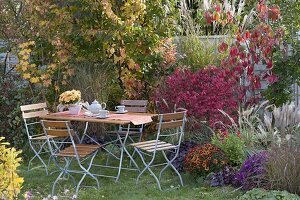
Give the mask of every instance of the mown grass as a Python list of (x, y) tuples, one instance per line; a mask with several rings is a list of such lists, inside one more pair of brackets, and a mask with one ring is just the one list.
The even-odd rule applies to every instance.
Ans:
[[(81, 200), (108, 199), (119, 200), (138, 200), (157, 199), (168, 200), (201, 199), (210, 200), (237, 199), (242, 193), (231, 187), (223, 187), (217, 188), (211, 187), (202, 181), (195, 181), (194, 177), (191, 175), (183, 173), (184, 187), (178, 187), (179, 183), (177, 176), (170, 170), (163, 176), (162, 181), (163, 193), (159, 190), (153, 177), (146, 172), (142, 177), (137, 185), (136, 182), (137, 172), (133, 171), (123, 170), (120, 179), (117, 183), (114, 179), (99, 177), (100, 185), (100, 189), (98, 190), (91, 188), (81, 188), (77, 198)], [(40, 168), (29, 171), (27, 171), (27, 162), (25, 161), (20, 168), (20, 174), (24, 177), (25, 181), (20, 195), (20, 199), (24, 198), (23, 195), (26, 191), (30, 191), (33, 195), (32, 200), (46, 198), (50, 199), (52, 185), (58, 174), (57, 172), (47, 176), (44, 169)], [(57, 186), (56, 194), (59, 199), (71, 199), (74, 191), (72, 181), (66, 181), (60, 182), (61, 184)], [(113, 173), (117, 172), (110, 169), (104, 169), (97, 168), (92, 172)], [(96, 183), (91, 179), (87, 179), (86, 184), (91, 185)], [(50, 167), (50, 171), (54, 171), (57, 170), (56, 166), (52, 163)], [(105, 160), (102, 156), (98, 156), (97, 161)]]

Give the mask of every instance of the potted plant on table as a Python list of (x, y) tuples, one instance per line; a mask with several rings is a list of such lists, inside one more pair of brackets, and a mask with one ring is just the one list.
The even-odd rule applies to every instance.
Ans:
[(60, 103), (58, 107), (58, 110), (61, 111), (65, 108), (68, 108), (69, 112), (69, 114), (74, 115), (78, 115), (80, 112), (82, 105), (80, 104), (81, 98), (81, 92), (78, 90), (72, 90), (70, 91), (66, 91), (61, 94), (59, 98), (59, 101)]

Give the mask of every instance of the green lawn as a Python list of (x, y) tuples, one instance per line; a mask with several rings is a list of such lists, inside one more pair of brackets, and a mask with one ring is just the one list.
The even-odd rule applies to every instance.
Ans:
[[(81, 188), (77, 199), (83, 200), (100, 199), (118, 199), (122, 200), (128, 199), (132, 200), (157, 199), (170, 199), (174, 200), (179, 199), (205, 199), (209, 200), (226, 199), (237, 199), (242, 193), (239, 191), (235, 191), (235, 188), (229, 187), (213, 188), (204, 183), (205, 182), (196, 183), (193, 177), (188, 174), (182, 174), (185, 186), (177, 188), (179, 182), (176, 175), (170, 169), (163, 177), (162, 186), (165, 191), (161, 192), (157, 187), (155, 180), (146, 172), (142, 177), (137, 185), (135, 180), (137, 173), (133, 171), (127, 171), (123, 170), (120, 179), (117, 183), (114, 179), (99, 177), (100, 185), (99, 191), (93, 188)], [(27, 171), (27, 163), (25, 160), (20, 169), (20, 174), (24, 177), (25, 181), (20, 196), (24, 194), (26, 191), (30, 191), (33, 195), (33, 199), (42, 199), (50, 195), (53, 182), (59, 173), (55, 173), (47, 176), (43, 168), (35, 169), (31, 171)], [(57, 185), (58, 199), (70, 199), (74, 191), (72, 182), (70, 179), (69, 181), (61, 182), (61, 185)], [(56, 167), (53, 163), (50, 167), (50, 171), (55, 171)], [(93, 179), (88, 179), (87, 182), (89, 185), (94, 184)], [(104, 169), (105, 172), (116, 173), (115, 171)], [(98, 158), (97, 161), (103, 160), (105, 158)], [(97, 168), (96, 171), (101, 169)]]

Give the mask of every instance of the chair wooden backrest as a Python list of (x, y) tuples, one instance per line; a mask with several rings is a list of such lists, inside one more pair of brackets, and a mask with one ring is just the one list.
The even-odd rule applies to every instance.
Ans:
[(45, 102), (44, 103), (32, 104), (19, 106), (22, 112), (22, 116), (25, 124), (26, 132), (29, 138), (30, 139), (36, 136), (42, 136), (45, 134), (38, 132), (37, 133), (36, 125), (40, 126), (40, 121), (39, 117), (43, 115), (45, 115), (49, 113), (47, 109), (47, 106)]
[(185, 117), (186, 113), (185, 111), (183, 112), (172, 113), (160, 114), (159, 117), (159, 123), (157, 123), (157, 129), (161, 130), (165, 129), (178, 128), (184, 125), (185, 123)]
[(157, 130), (157, 141), (162, 139), (165, 140), (172, 138), (171, 139), (175, 137), (175, 141), (171, 142), (175, 145), (180, 146), (180, 144), (183, 138), (184, 133), (184, 129), (186, 118), (186, 111), (182, 111), (184, 112), (171, 113), (161, 114), (158, 117), (159, 121), (156, 126)]
[(48, 114), (47, 106), (45, 102), (43, 103), (33, 104), (20, 106), (22, 113), (22, 115), (23, 119), (36, 118), (40, 116)]
[(121, 100), (120, 104), (125, 106), (125, 110), (129, 110), (127, 111), (129, 112), (143, 113), (147, 112), (147, 108), (148, 100)]
[(68, 121), (56, 121), (42, 120), (42, 123), (45, 131), (47, 135), (55, 136), (60, 137), (68, 137), (70, 136), (69, 131), (73, 136), (72, 132), (74, 132), (74, 130), (69, 128), (70, 126)]
[[(52, 155), (56, 155), (57, 151), (58, 152), (64, 148), (69, 147), (67, 146), (73, 145), (75, 148), (75, 142), (73, 137), (74, 135), (74, 130), (70, 128), (70, 122), (68, 121), (57, 121), (45, 120), (41, 120), (42, 125), (44, 129), (44, 131), (47, 137), (47, 140), (50, 151)], [(53, 140), (51, 143), (48, 136), (50, 136), (49, 135), (59, 137), (64, 138), (64, 140)], [(70, 140), (65, 139), (67, 138), (70, 138)]]

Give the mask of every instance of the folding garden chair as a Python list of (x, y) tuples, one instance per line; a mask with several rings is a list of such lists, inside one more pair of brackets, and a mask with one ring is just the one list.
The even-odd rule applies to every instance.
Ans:
[[(34, 152), (34, 156), (30, 159), (28, 166), (28, 170), (30, 170), (30, 167), (33, 160), (37, 158), (42, 164), (43, 165), (39, 166), (32, 168), (32, 169), (40, 167), (44, 167), (46, 171), (46, 175), (48, 172), (47, 166), (44, 160), (42, 159), (41, 154), (47, 152), (47, 148), (46, 146), (47, 142), (46, 137), (42, 129), (41, 122), (40, 124), (39, 116), (48, 114), (47, 106), (46, 103), (40, 103), (38, 104), (33, 104), (20, 106), (22, 113), (22, 115), (25, 125), (26, 132), (28, 137), (29, 145), (33, 152)], [(53, 136), (49, 135), (51, 139), (55, 138), (57, 136)]]
[[(182, 178), (180, 174), (177, 170), (172, 163), (177, 157), (179, 152), (180, 145), (183, 138), (184, 132), (184, 127), (186, 119), (186, 111), (182, 112), (161, 114), (159, 116), (159, 122), (157, 125), (157, 133), (156, 140), (145, 141), (131, 144), (139, 154), (145, 167), (140, 173), (137, 178), (137, 184), (140, 177), (144, 172), (148, 170), (155, 179), (157, 183), (160, 190), (162, 190), (160, 182), (161, 177), (164, 171), (169, 167), (171, 167), (179, 177), (180, 183), (183, 186)], [(158, 152), (162, 152), (163, 156), (166, 161), (166, 163), (154, 164), (155, 158), (156, 160)], [(158, 178), (155, 174), (151, 168), (157, 166), (164, 166), (160, 172)], [(170, 152), (170, 151), (174, 152), (174, 157), (170, 159), (167, 157), (166, 152)], [(148, 157), (150, 157), (150, 161), (145, 160)]]
[[(141, 113), (145, 113), (147, 112), (147, 108), (148, 100), (121, 100), (120, 105), (121, 105), (125, 106), (125, 110), (129, 111), (127, 112)], [(143, 125), (139, 125), (141, 126), (136, 126), (130, 127), (128, 138), (130, 141), (131, 142), (140, 142), (142, 137), (143, 131)], [(124, 127), (121, 125), (119, 126), (118, 126), (117, 130), (113, 131), (108, 131), (107, 133), (113, 136), (120, 136), (118, 137), (124, 138), (128, 131), (127, 127), (128, 126)], [(117, 145), (118, 139), (114, 139), (116, 140), (112, 140), (113, 148), (112, 146), (111, 152)], [(109, 155), (107, 158), (106, 165), (108, 165)], [(133, 156), (135, 152), (133, 152), (132, 156)], [(131, 160), (130, 163), (131, 165)]]
[[(102, 147), (98, 144), (79, 144), (74, 141), (79, 140), (76, 136), (74, 130), (70, 128), (70, 122), (66, 121), (56, 121), (42, 120), (42, 124), (44, 128), (46, 134), (47, 140), (52, 157), (55, 163), (61, 172), (60, 173), (53, 184), (52, 191), (52, 197), (54, 194), (57, 182), (67, 176), (71, 177), (72, 180), (76, 188), (75, 193), (76, 197), (78, 194), (79, 188), (86, 176), (90, 177), (96, 181), (97, 187), (99, 190), (99, 182), (95, 175), (90, 172), (94, 159), (98, 152), (99, 148)], [(57, 140), (53, 140), (51, 141), (49, 136), (64, 137), (69, 137), (70, 139), (69, 141), (65, 140), (61, 141)], [(77, 160), (78, 169), (71, 169), (70, 166), (73, 159)], [(82, 176), (77, 185), (75, 179), (72, 174), (81, 174)], [(65, 162), (64, 166), (61, 165), (61, 160), (62, 158)]]
[[(148, 100), (121, 100), (120, 104), (125, 106), (125, 110), (129, 111), (127, 112), (141, 113), (145, 113), (147, 112), (147, 108)], [(130, 130), (129, 136), (132, 136), (138, 137), (139, 139), (138, 138), (139, 142), (142, 136), (143, 129), (143, 125), (139, 126), (131, 127)], [(127, 132), (127, 127), (124, 127), (120, 125), (118, 128), (117, 133), (121, 135), (125, 135)], [(131, 138), (132, 142), (133, 141), (132, 137)]]

